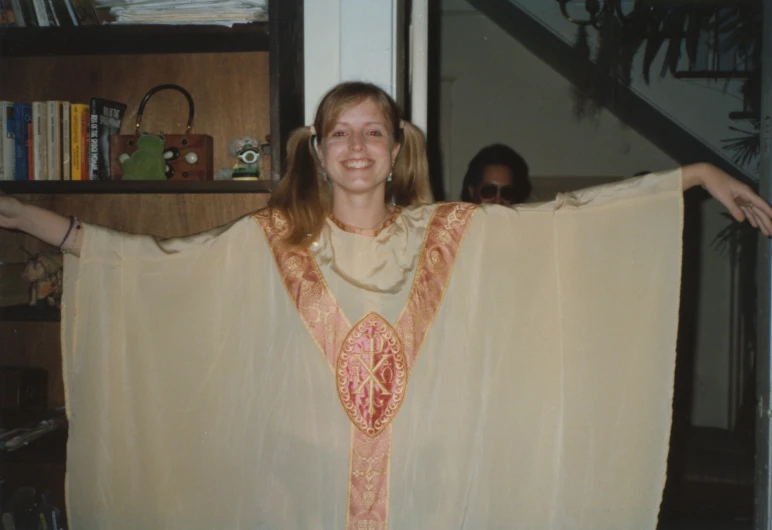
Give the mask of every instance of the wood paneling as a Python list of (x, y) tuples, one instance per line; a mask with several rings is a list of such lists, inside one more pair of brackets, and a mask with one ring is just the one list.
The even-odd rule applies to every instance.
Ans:
[[(190, 92), (196, 107), (193, 133), (210, 134), (214, 139), (214, 169), (233, 167), (236, 161), (228, 157), (228, 143), (235, 136), (254, 136), (262, 143), (270, 132), (269, 91), (269, 57), (267, 52), (244, 52), (240, 53), (225, 53), (73, 56), (6, 58), (0, 61), (0, 100), (27, 102), (53, 100), (88, 103), (90, 97), (101, 97), (123, 102), (128, 105), (121, 132), (125, 134), (133, 133), (138, 106), (146, 92), (156, 85), (169, 83), (178, 84)], [(188, 114), (187, 103), (182, 95), (173, 91), (162, 91), (153, 96), (145, 109), (141, 131), (146, 132), (184, 132)]]
[(64, 405), (64, 394), (61, 363), (60, 327), (58, 322), (0, 322), (0, 343), (2, 347), (2, 364), (7, 365), (34, 366), (48, 370), (48, 401), (49, 407), (60, 407)]

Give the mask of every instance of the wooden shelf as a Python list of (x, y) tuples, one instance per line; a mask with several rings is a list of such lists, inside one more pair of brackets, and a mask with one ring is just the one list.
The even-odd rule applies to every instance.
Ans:
[(171, 193), (270, 193), (273, 188), (273, 182), (269, 180), (246, 181), (106, 181), (0, 181), (0, 191), (10, 194), (49, 194), (110, 193), (114, 194), (131, 193), (152, 193), (156, 194)]
[(5, 321), (24, 321), (47, 322), (54, 322), (60, 320), (60, 310), (53, 308), (41, 307), (33, 307), (26, 304), (22, 305), (0, 307), (0, 322)]
[(28, 57), (33, 56), (143, 54), (176, 53), (203, 53), (269, 51), (269, 34), (268, 23), (259, 22), (247, 24), (237, 24), (232, 27), (183, 25), (109, 25), (72, 27), (0, 28), (0, 57)]

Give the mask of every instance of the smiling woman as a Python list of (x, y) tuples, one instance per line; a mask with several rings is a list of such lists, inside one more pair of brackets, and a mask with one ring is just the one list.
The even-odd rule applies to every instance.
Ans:
[(352, 82), (338, 85), (327, 93), (320, 103), (312, 126), (295, 130), (289, 139), (287, 172), (272, 197), (269, 206), (282, 209), (293, 222), (287, 241), (292, 244), (309, 245), (318, 235), (329, 213), (345, 224), (366, 229), (374, 229), (391, 215), (394, 206), (401, 207), (432, 203), (423, 135), (414, 125), (402, 119), (400, 110), (394, 101), (379, 88), (371, 84)]
[[(364, 226), (369, 228), (382, 221), (385, 216), (383, 212), (378, 211), (384, 202), (386, 183), (392, 179), (392, 169), (400, 150), (400, 145), (394, 141), (394, 137), (391, 133), (392, 125), (388, 122), (373, 100), (367, 99), (353, 107), (343, 110), (329, 133), (322, 138), (319, 156), (324, 175), (332, 187), (333, 199), (333, 213), (338, 219), (356, 225), (356, 211), (372, 211), (377, 215), (376, 219), (363, 219)], [(379, 207), (371, 208), (371, 203), (376, 203)]]
[(666, 470), (678, 312), (683, 189), (702, 184), (732, 211), (769, 234), (772, 209), (747, 188), (716, 168), (701, 164), (559, 196), (554, 202), (508, 208), (460, 203), (431, 204), (422, 134), (401, 118), (395, 102), (373, 84), (349, 83), (334, 87), (323, 100), (313, 126), (296, 130), (290, 140), (287, 173), (270, 207), (206, 233), (171, 241), (121, 233), (58, 215), (0, 196), (0, 226), (24, 230), (72, 252), (65, 257), (62, 344), (69, 431), (67, 458), (68, 518), (72, 528), (118, 530), (182, 528), (350, 529), (445, 528), (654, 529)]

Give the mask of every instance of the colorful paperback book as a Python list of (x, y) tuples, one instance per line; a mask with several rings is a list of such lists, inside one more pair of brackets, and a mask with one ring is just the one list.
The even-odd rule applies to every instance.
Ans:
[(32, 103), (33, 119), (33, 163), (33, 180), (48, 180), (48, 169), (47, 148), (48, 144), (47, 137), (47, 131), (48, 127), (46, 103), (41, 101)]
[(83, 154), (86, 144), (86, 127), (88, 120), (89, 106), (85, 104), (72, 103), (71, 106), (70, 119), (71, 157), (71, 180), (84, 180), (84, 173), (87, 173), (87, 167), (85, 171), (83, 162), (88, 159)]
[(30, 137), (32, 118), (32, 109), (30, 104), (22, 103), (15, 103), (15, 148), (16, 180), (28, 180), (30, 163), (29, 155), (31, 138)]
[(37, 20), (40, 27), (44, 27), (53, 26), (52, 21), (48, 18), (48, 12), (46, 7), (47, 3), (46, 0), (31, 0), (33, 5)]
[(71, 103), (67, 101), (63, 101), (61, 104), (61, 140), (62, 138), (61, 150), (62, 180), (71, 180), (71, 147), (70, 124)]
[(47, 148), (48, 180), (62, 180), (62, 150), (61, 127), (61, 101), (47, 101), (47, 122), (48, 126), (47, 133)]
[(16, 151), (15, 138), (16, 134), (15, 113), (14, 103), (7, 101), (0, 101), (0, 156), (1, 160), (0, 165), (0, 180), (15, 180), (16, 172)]
[(90, 103), (89, 154), (89, 172), (90, 180), (107, 180), (111, 179), (110, 170), (110, 163), (109, 142), (110, 136), (119, 134), (123, 117), (126, 110), (126, 104), (102, 98), (91, 98)]

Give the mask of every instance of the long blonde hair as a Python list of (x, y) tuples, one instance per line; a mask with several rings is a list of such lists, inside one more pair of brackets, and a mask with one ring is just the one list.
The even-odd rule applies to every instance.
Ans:
[(325, 137), (344, 111), (368, 99), (374, 102), (386, 119), (395, 143), (400, 144), (400, 151), (393, 166), (392, 179), (386, 186), (386, 199), (399, 206), (428, 204), (433, 201), (429, 179), (424, 137), (420, 130), (407, 121), (402, 120), (399, 108), (392, 98), (376, 85), (360, 82), (346, 82), (336, 86), (324, 96), (317, 110), (313, 127), (302, 127), (293, 131), (288, 139), (286, 170), (269, 202), (269, 207), (282, 209), (289, 218), (292, 228), (283, 242), (291, 245), (306, 246), (317, 238), (331, 209), (332, 198), (329, 186), (322, 182), (322, 170), (313, 150), (313, 142)]

